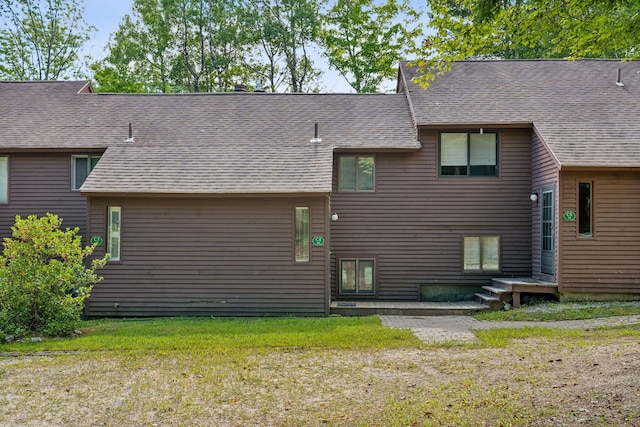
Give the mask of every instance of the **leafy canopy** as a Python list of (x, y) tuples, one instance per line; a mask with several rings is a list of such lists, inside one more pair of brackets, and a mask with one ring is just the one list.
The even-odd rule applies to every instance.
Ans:
[(508, 59), (531, 58), (606, 58), (637, 59), (640, 55), (640, 2), (635, 0), (428, 0), (430, 8), (430, 25), (435, 33), (424, 40), (422, 51), (423, 60), (418, 65), (431, 70), (421, 81), (425, 84), (439, 72), (446, 70), (453, 61), (474, 58), (501, 58)]
[(62, 78), (78, 78), (82, 72), (75, 62), (79, 59), (79, 52), (95, 29), (87, 24), (82, 17), (84, 9), (77, 0), (0, 0), (0, 79), (17, 80), (56, 80)]

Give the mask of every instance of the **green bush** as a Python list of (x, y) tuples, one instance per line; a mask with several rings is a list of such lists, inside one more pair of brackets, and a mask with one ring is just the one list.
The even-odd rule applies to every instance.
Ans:
[(19, 337), (31, 334), (41, 334), (49, 336), (69, 336), (77, 326), (83, 309), (85, 299), (89, 296), (94, 284), (103, 279), (94, 272), (105, 265), (107, 257), (92, 262), (89, 268), (84, 261), (94, 250), (95, 246), (82, 247), (78, 228), (61, 230), (62, 219), (55, 215), (49, 213), (39, 218), (33, 214), (25, 219), (17, 215), (11, 238), (5, 238), (3, 255), (0, 259), (0, 342), (8, 336)]

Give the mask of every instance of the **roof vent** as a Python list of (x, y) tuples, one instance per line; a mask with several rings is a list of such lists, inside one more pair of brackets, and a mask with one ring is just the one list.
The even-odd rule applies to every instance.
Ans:
[(236, 84), (234, 87), (234, 92), (246, 92), (246, 86), (242, 84)]
[(318, 123), (315, 123), (314, 130), (314, 137), (311, 139), (310, 140), (311, 143), (318, 143), (322, 142), (322, 140), (319, 136), (318, 125)]
[(618, 68), (617, 71), (617, 78), (616, 85), (620, 87), (624, 87), (624, 85), (621, 81), (621, 68)]
[(257, 79), (256, 81), (256, 85), (254, 91), (255, 92), (264, 92), (263, 86), (263, 82), (262, 79)]
[(127, 142), (134, 142), (135, 140), (135, 138), (133, 136), (132, 123), (129, 123), (128, 138), (124, 141)]

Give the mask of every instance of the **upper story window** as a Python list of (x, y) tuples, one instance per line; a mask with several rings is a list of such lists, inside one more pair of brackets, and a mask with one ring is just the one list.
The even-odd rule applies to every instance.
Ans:
[(81, 187), (91, 171), (96, 165), (100, 159), (100, 156), (74, 155), (72, 158), (72, 189), (77, 190)]
[(375, 156), (369, 156), (343, 155), (339, 157), (339, 190), (347, 192), (352, 191), (375, 191)]
[(498, 155), (497, 133), (492, 133), (447, 132), (440, 134), (440, 176), (465, 176), (494, 177), (498, 176), (498, 165), (497, 161)]
[(8, 157), (2, 156), (0, 159), (0, 203), (8, 203), (8, 196), (9, 192), (8, 183)]

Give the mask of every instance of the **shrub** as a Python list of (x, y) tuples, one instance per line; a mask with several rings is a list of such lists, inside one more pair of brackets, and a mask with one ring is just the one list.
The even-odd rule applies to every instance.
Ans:
[(82, 247), (78, 228), (61, 230), (62, 219), (55, 215), (49, 213), (39, 218), (33, 214), (24, 219), (17, 215), (15, 224), (12, 228), (12, 238), (5, 238), (3, 255), (0, 259), (0, 340), (9, 335), (18, 337), (30, 334), (43, 334), (49, 336), (67, 336), (71, 334), (79, 322), (85, 300), (89, 295), (94, 284), (103, 279), (94, 272), (105, 264), (107, 257), (93, 261), (90, 268), (86, 266), (85, 260), (94, 250), (95, 246)]

